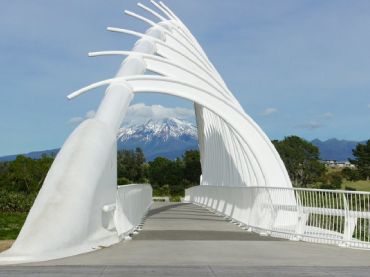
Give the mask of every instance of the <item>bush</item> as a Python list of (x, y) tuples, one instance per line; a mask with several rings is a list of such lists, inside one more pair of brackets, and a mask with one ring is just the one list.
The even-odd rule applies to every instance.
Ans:
[(334, 187), (338, 189), (341, 188), (342, 182), (342, 178), (340, 174), (332, 174), (331, 177), (330, 184)]
[(153, 188), (153, 196), (161, 197), (164, 196), (169, 196), (170, 194), (170, 189), (169, 185), (165, 184), (167, 185), (159, 186), (152, 186)]
[(172, 185), (170, 188), (170, 195), (172, 196), (176, 196), (181, 195), (179, 196), (184, 196), (184, 186), (183, 188), (182, 184), (178, 184), (180, 185)]
[(170, 202), (181, 202), (181, 196), (177, 195), (178, 196), (171, 196), (170, 198)]
[(340, 172), (335, 172), (328, 174), (321, 178), (321, 183), (319, 186), (320, 189), (340, 189), (342, 184), (342, 176)]
[(361, 176), (357, 169), (345, 168), (342, 171), (342, 176), (346, 179), (352, 181), (357, 181), (361, 179)]
[(28, 212), (32, 206), (35, 199), (37, 195), (37, 193), (33, 193), (29, 194), (18, 192), (13, 192), (4, 190), (0, 190), (0, 212)]
[(119, 186), (123, 185), (132, 184), (133, 182), (128, 179), (124, 177), (120, 177), (122, 178), (118, 178), (117, 181), (117, 185)]

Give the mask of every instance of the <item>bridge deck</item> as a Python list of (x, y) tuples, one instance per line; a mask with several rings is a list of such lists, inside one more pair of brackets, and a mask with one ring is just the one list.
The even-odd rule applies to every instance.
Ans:
[(0, 268), (0, 274), (7, 273), (3, 276), (24, 276), (25, 271), (34, 273), (37, 277), (43, 273), (47, 276), (54, 272), (60, 274), (64, 272), (71, 276), (120, 276), (125, 273), (129, 276), (142, 276), (147, 274), (151, 276), (232, 276), (265, 276), (272, 273), (279, 276), (368, 276), (370, 271), (370, 251), (347, 249), (332, 246), (282, 240), (269, 237), (262, 237), (253, 233), (249, 233), (202, 208), (191, 204), (155, 203), (153, 208), (149, 213), (143, 230), (130, 241), (124, 241), (116, 245), (90, 253), (48, 262), (29, 264), (24, 267), (6, 267)]

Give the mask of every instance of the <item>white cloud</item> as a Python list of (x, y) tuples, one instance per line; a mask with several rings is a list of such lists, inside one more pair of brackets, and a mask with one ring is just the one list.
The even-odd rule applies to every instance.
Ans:
[(83, 118), (81, 117), (73, 117), (69, 119), (68, 123), (72, 124), (76, 124), (82, 122), (83, 120)]
[(144, 103), (136, 103), (138, 104), (131, 105), (128, 110), (127, 114), (125, 118), (125, 122), (130, 123), (142, 123), (150, 119), (154, 119), (157, 120), (166, 118), (173, 117), (181, 119), (194, 119), (194, 110), (185, 108), (177, 107), (165, 107), (161, 105), (147, 105)]
[(86, 118), (91, 118), (95, 117), (96, 112), (93, 110), (91, 110), (86, 113)]
[(328, 118), (333, 118), (334, 116), (334, 114), (330, 112), (326, 112), (326, 113), (320, 115), (319, 117), (321, 118), (330, 119)]
[(299, 129), (314, 130), (324, 127), (323, 121), (324, 122), (326, 122), (334, 117), (334, 114), (330, 112), (326, 112), (324, 113), (319, 115), (315, 117), (316, 119), (317, 120), (312, 120), (306, 123), (298, 124), (293, 127)]
[(278, 109), (271, 107), (270, 107), (266, 108), (266, 109), (262, 111), (261, 115), (264, 116), (268, 116), (274, 113), (278, 112)]
[(313, 121), (310, 122), (301, 124), (294, 126), (294, 127), (298, 129), (315, 130), (319, 128), (323, 127), (323, 125), (321, 123)]
[(96, 112), (93, 110), (91, 110), (87, 112), (84, 117), (73, 117), (69, 119), (68, 123), (73, 124), (77, 124), (81, 122), (86, 119), (93, 118), (95, 116)]
[[(124, 122), (130, 124), (138, 124), (143, 123), (150, 119), (158, 120), (168, 118), (176, 118), (181, 119), (194, 120), (195, 115), (193, 109), (190, 109), (178, 107), (165, 107), (161, 105), (147, 105), (144, 103), (138, 103), (130, 106), (126, 115)], [(96, 113), (94, 110), (90, 110), (83, 116), (73, 117), (69, 119), (68, 123), (73, 124), (77, 124), (81, 122), (86, 119), (94, 117)]]

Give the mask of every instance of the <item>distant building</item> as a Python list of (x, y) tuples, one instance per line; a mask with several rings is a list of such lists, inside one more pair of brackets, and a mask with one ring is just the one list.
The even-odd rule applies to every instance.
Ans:
[(355, 168), (355, 165), (351, 164), (349, 161), (345, 161), (327, 160), (321, 160), (320, 162), (324, 164), (326, 167), (335, 168)]

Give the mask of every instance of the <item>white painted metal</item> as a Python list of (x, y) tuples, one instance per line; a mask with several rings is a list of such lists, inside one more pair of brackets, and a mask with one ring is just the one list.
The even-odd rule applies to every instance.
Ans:
[(136, 230), (141, 223), (144, 217), (152, 202), (152, 189), (150, 185), (140, 184), (135, 184), (133, 185), (129, 185), (119, 186), (117, 191), (117, 195), (116, 208), (114, 213), (112, 213), (113, 219), (113, 228), (115, 228), (120, 238), (124, 238), (129, 234)]
[[(125, 223), (115, 221), (115, 228), (110, 224), (106, 224), (106, 211), (108, 206), (117, 201), (116, 135), (133, 97), (132, 89), (125, 82), (116, 82), (108, 87), (101, 103), (94, 118), (86, 120), (78, 126), (65, 142), (48, 173), (40, 191), (16, 241), (10, 249), (0, 254), (0, 263), (14, 263), (44, 260), (68, 256), (95, 250), (118, 242), (129, 228), (144, 215), (142, 209), (133, 210), (131, 215)], [(133, 51), (139, 53), (153, 54), (157, 51), (151, 39), (163, 39), (161, 28), (151, 27), (146, 33), (145, 38), (140, 39), (134, 46)], [(141, 58), (134, 55), (126, 58), (122, 63), (116, 77), (143, 74), (146, 68)], [(141, 190), (146, 209), (149, 204), (146, 191)], [(119, 210), (115, 210), (116, 218), (122, 217)], [(128, 193), (136, 199), (138, 194)]]
[[(212, 210), (217, 213), (231, 218), (240, 223), (242, 227), (260, 233), (268, 234), (272, 236), (318, 243), (335, 244), (339, 246), (370, 249), (370, 192), (357, 192), (334, 190), (304, 189), (300, 188), (256, 187), (236, 187), (230, 188), (210, 186), (196, 186), (186, 190), (185, 197), (185, 202), (192, 202)], [(288, 204), (292, 193), (298, 201), (294, 204)]]
[[(289, 178), (287, 179), (285, 168), (281, 171), (280, 158), (275, 160), (275, 153), (271, 151), (270, 145), (271, 141), (265, 144), (260, 130), (257, 125), (251, 123), (253, 120), (227, 100), (216, 95), (214, 91), (210, 91), (187, 82), (172, 78), (166, 77), (146, 75), (136, 76), (110, 79), (96, 83), (81, 89), (69, 95), (69, 97), (75, 97), (93, 88), (110, 83), (126, 81), (132, 88), (133, 92), (150, 92), (161, 93), (178, 96), (192, 101), (211, 111), (215, 114), (222, 110), (222, 115), (218, 115), (219, 122), (224, 124), (234, 132), (236, 138), (244, 142), (244, 146), (239, 149), (248, 151), (251, 155), (250, 159), (253, 159), (254, 172), (258, 178), (256, 185), (263, 186), (268, 186), (273, 184), (275, 179), (282, 187), (291, 186)], [(211, 159), (212, 164), (210, 168), (212, 172), (211, 177), (215, 174), (220, 174), (219, 178), (229, 178), (225, 183), (230, 186), (234, 186), (234, 180), (228, 172), (235, 164), (233, 160), (236, 158), (230, 155), (223, 160)], [(220, 163), (224, 166), (220, 167), (221, 172), (212, 171), (213, 165), (215, 166)], [(218, 153), (221, 145), (215, 144), (212, 153)], [(215, 131), (219, 132), (219, 136), (224, 136), (222, 128), (218, 127)], [(203, 176), (203, 182), (205, 182), (204, 175), (206, 168), (202, 168)], [(247, 173), (236, 170), (239, 175), (244, 175)]]
[[(101, 85), (109, 85), (95, 117), (80, 124), (66, 141), (50, 169), (40, 192), (15, 243), (11, 249), (0, 255), (0, 263), (43, 260), (78, 254), (116, 243), (123, 238), (129, 239), (128, 233), (136, 229), (151, 201), (151, 187), (142, 185), (116, 187), (116, 135), (135, 93), (146, 92), (160, 93), (177, 96), (194, 102), (198, 130), (202, 169), (201, 186), (187, 191), (189, 200), (209, 206), (222, 205), (220, 212), (238, 220), (247, 218), (249, 226), (270, 232), (294, 234), (308, 237), (306, 230), (328, 233), (322, 225), (307, 229), (304, 223), (313, 218), (306, 214), (331, 216), (339, 209), (319, 210), (314, 206), (308, 207), (301, 204), (306, 199), (293, 190), (288, 174), (276, 150), (264, 132), (245, 112), (191, 33), (176, 15), (164, 4), (151, 1), (159, 13), (139, 3), (139, 6), (159, 19), (159, 24), (138, 14), (126, 11), (127, 14), (152, 26), (144, 33), (110, 27), (109, 31), (133, 35), (139, 38), (132, 51), (109, 51), (90, 53), (90, 56), (109, 55), (127, 55), (114, 78), (95, 83), (68, 95), (69, 100)], [(343, 233), (349, 242), (355, 225), (350, 208), (344, 208), (347, 223)], [(143, 75), (147, 69), (160, 75)]]
[[(10, 264), (31, 262), (55, 259), (93, 251), (116, 243), (123, 239), (130, 239), (133, 232), (140, 229), (143, 220), (152, 202), (152, 189), (150, 185), (140, 184), (135, 184), (116, 187), (101, 187), (99, 191), (87, 190), (81, 192), (78, 188), (71, 194), (69, 199), (54, 196), (55, 206), (56, 210), (50, 209), (47, 214), (44, 210), (37, 211), (44, 221), (42, 226), (31, 226), (32, 233), (28, 231), (29, 226), (24, 226), (22, 232), (10, 250), (1, 253), (0, 258), (0, 264)], [(95, 194), (95, 202), (91, 203), (89, 210), (77, 207), (75, 202), (78, 201), (83, 205), (84, 199), (89, 199), (91, 194)], [(65, 234), (74, 239), (76, 246), (70, 248), (67, 240), (64, 241), (64, 245), (60, 245), (61, 238), (65, 237)], [(99, 204), (98, 198), (107, 199), (106, 195), (113, 196), (112, 202), (104, 204)], [(95, 216), (96, 224), (94, 227), (88, 217), (91, 212)], [(62, 226), (65, 221), (65, 217), (70, 217), (71, 226)], [(40, 206), (33, 206), (33, 211), (29, 216), (36, 216), (34, 209)], [(64, 210), (64, 214), (61, 218), (60, 205)], [(53, 232), (48, 234), (39, 230), (42, 229)], [(65, 202), (65, 205), (58, 204), (57, 200)], [(91, 228), (94, 232), (92, 235), (88, 235)], [(63, 224), (55, 224), (59, 219)], [(53, 215), (58, 217), (50, 218), (49, 214)], [(90, 172), (93, 178), (97, 175)], [(78, 235), (83, 229), (82, 235)], [(45, 246), (51, 247), (45, 250)], [(75, 194), (79, 199), (74, 198)], [(78, 219), (78, 223), (73, 222)], [(34, 251), (40, 249), (38, 253)], [(50, 246), (51, 242), (55, 244)]]

